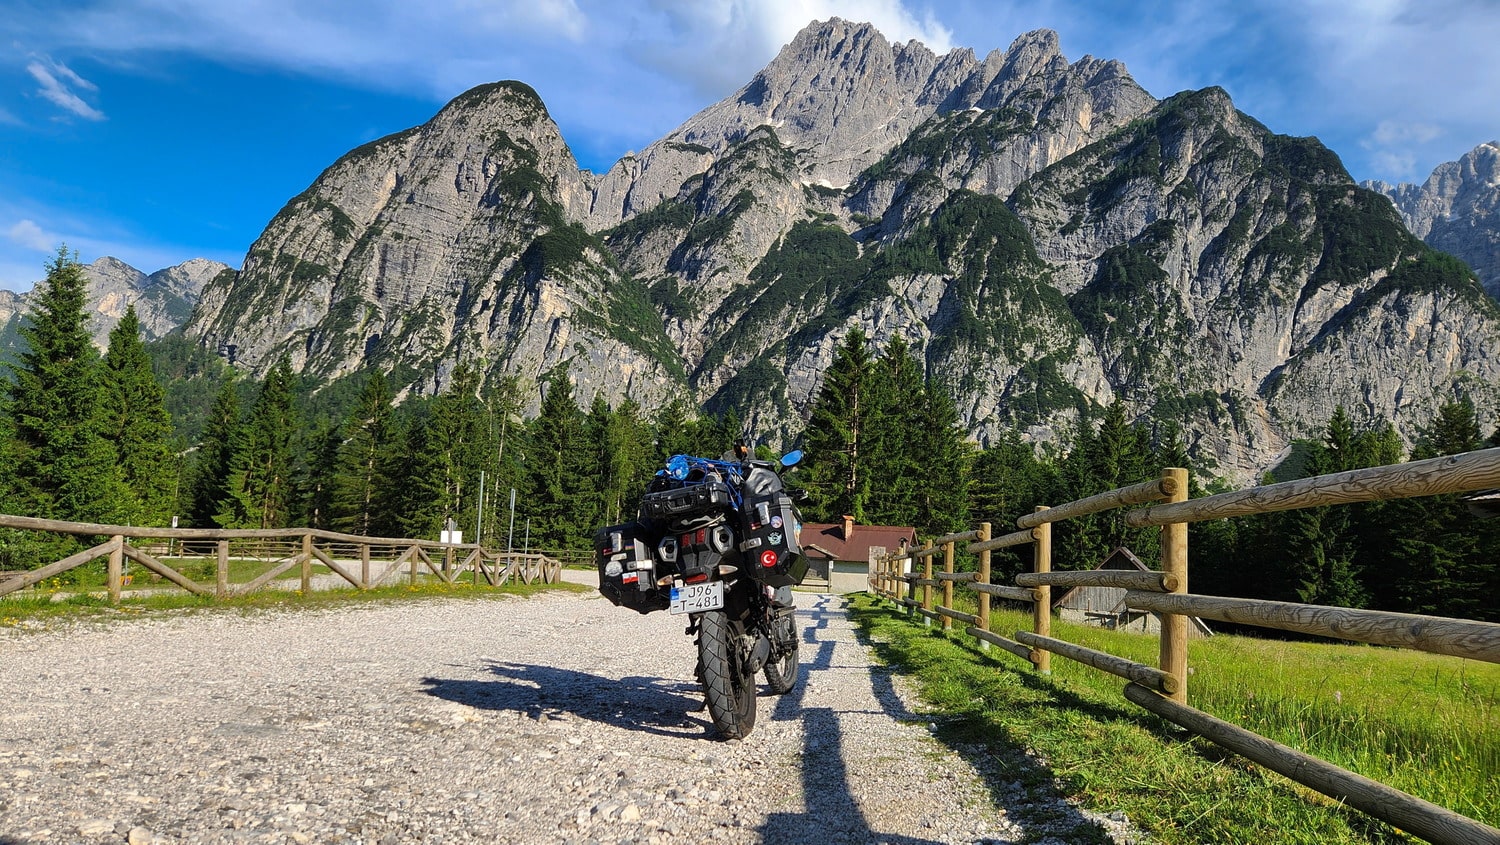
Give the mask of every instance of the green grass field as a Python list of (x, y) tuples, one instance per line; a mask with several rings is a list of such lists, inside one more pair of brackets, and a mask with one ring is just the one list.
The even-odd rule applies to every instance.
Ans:
[[(940, 735), (956, 744), (980, 743), (1000, 752), (1019, 743), (1046, 760), (1046, 772), (1085, 807), (1101, 812), (1122, 811), (1160, 842), (1354, 843), (1411, 841), (1406, 835), (1197, 738), (1124, 701), (1124, 680), (1054, 655), (1051, 676), (1038, 676), (1027, 662), (996, 648), (984, 653), (958, 626), (947, 635), (862, 594), (850, 608), (884, 659), (917, 677), (924, 698), (942, 715)], [(1500, 827), (1500, 666), (1403, 650), (1326, 643), (1290, 642), (1221, 635), (1190, 642), (1189, 703), (1214, 715), (1490, 825)], [(1053, 621), (1053, 636), (1151, 665), (1157, 663), (1157, 638)], [(1030, 613), (996, 611), (990, 628), (1004, 635), (1031, 628)]]

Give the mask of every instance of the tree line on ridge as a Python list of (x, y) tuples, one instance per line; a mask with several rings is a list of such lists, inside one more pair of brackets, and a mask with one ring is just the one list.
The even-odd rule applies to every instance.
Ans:
[[(735, 410), (706, 415), (681, 398), (650, 410), (629, 399), (611, 407), (600, 397), (580, 408), (565, 365), (544, 378), (538, 415), (525, 420), (523, 387), (513, 375), (486, 384), (473, 361), (456, 366), (439, 395), (396, 400), (385, 374), (373, 369), (344, 400), (319, 403), (284, 358), (257, 381), (214, 364), (172, 362), (184, 347), (156, 344), (156, 367), (214, 374), (219, 384), (211, 404), (164, 388), (132, 307), (121, 320), (101, 358), (86, 331), (86, 279), (79, 264), (60, 248), (21, 333), (28, 347), (11, 369), (0, 426), (0, 513), (102, 523), (236, 528), (313, 527), (369, 536), (434, 538), (449, 525), (494, 547), (586, 550), (596, 526), (631, 520), (644, 486), (672, 453), (717, 457), (746, 433)], [(1039, 449), (1012, 431), (981, 449), (967, 437), (952, 399), (899, 337), (877, 351), (856, 328), (844, 337), (815, 397), (809, 421), (795, 442), (807, 456), (788, 476), (808, 521), (904, 525), (928, 537), (990, 521), (1000, 534), (1037, 506), (1061, 503), (1155, 477), (1167, 466), (1192, 467), (1179, 429), (1130, 419), (1119, 401), (1086, 418), (1061, 442)], [(1480, 519), (1455, 495), (1197, 522), (1191, 528), (1190, 569), (1194, 592), (1500, 620), (1500, 519)], [(1485, 438), (1472, 404), (1460, 397), (1443, 406), (1408, 454), (1389, 421), (1361, 428), (1340, 408), (1316, 438), (1299, 442), (1294, 463), (1279, 468), (1277, 481), (1500, 445), (1500, 429)], [(1056, 568), (1092, 568), (1121, 545), (1152, 566), (1160, 555), (1157, 530), (1128, 528), (1119, 511), (1058, 523), (1053, 537)], [(76, 539), (0, 529), (0, 569), (42, 566), (77, 549)], [(1030, 568), (1030, 556), (996, 553), (996, 581)], [(760, 457), (775, 458), (767, 444), (757, 444)], [(1206, 493), (1196, 473), (1191, 495)]]

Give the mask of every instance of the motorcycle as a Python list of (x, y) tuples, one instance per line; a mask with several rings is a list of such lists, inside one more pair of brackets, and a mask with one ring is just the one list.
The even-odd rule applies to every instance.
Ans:
[(601, 593), (613, 603), (645, 614), (661, 610), (689, 617), (686, 633), (696, 636), (698, 677), (714, 727), (725, 740), (749, 736), (756, 720), (756, 675), (762, 671), (772, 694), (783, 694), (795, 687), (800, 671), (792, 586), (801, 583), (809, 564), (799, 544), (800, 514), (782, 482), (781, 471), (794, 466), (803, 454), (795, 450), (778, 461), (747, 460), (738, 445), (739, 460), (716, 460), (674, 454), (652, 480), (640, 502), (638, 520), (597, 530), (594, 541)]

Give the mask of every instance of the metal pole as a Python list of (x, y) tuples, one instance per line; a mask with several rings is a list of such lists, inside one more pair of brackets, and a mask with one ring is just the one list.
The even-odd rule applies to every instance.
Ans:
[(513, 486), (510, 490), (510, 518), (507, 545), (507, 554), (511, 555), (513, 551), (514, 518), (515, 514), (516, 490)]
[(529, 554), (529, 517), (528, 517), (525, 524), (525, 544), (523, 548), (523, 554)]
[(483, 541), (482, 531), (485, 499), (485, 471), (481, 468), (479, 483), (478, 508), (476, 522), (475, 543), (482, 545)]

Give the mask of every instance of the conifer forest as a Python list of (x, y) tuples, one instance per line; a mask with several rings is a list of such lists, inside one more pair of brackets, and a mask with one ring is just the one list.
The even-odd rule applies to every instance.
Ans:
[[(459, 365), (436, 397), (398, 396), (378, 369), (328, 386), (305, 383), (284, 359), (257, 379), (236, 372), (211, 352), (177, 336), (144, 344), (133, 309), (125, 314), (101, 357), (86, 330), (86, 279), (78, 262), (60, 248), (22, 334), (26, 348), (11, 365), (0, 422), (0, 513), (113, 524), (239, 528), (313, 527), (369, 536), (431, 538), (450, 525), (496, 549), (587, 550), (595, 527), (632, 519), (643, 486), (672, 453), (717, 457), (746, 436), (764, 458), (798, 447), (807, 455), (787, 480), (802, 492), (805, 520), (914, 526), (924, 538), (989, 522), (1002, 531), (1039, 505), (1064, 502), (1154, 477), (1166, 466), (1189, 467), (1195, 497), (1222, 489), (1210, 467), (1194, 467), (1176, 426), (1132, 422), (1121, 402), (1101, 409), (1057, 443), (1039, 448), (1012, 433), (980, 449), (961, 426), (952, 397), (923, 375), (923, 365), (901, 339), (876, 349), (858, 329), (848, 332), (823, 378), (804, 431), (791, 443), (758, 442), (734, 409), (705, 414), (686, 397), (655, 407), (597, 400), (581, 408), (565, 366), (531, 387), (514, 377), (484, 380), (477, 364)], [(1194, 592), (1500, 621), (1500, 519), (1481, 519), (1457, 496), (1438, 496), (1196, 523), (1189, 542)], [(1355, 420), (1341, 408), (1273, 471), (1277, 481), (1500, 446), (1500, 436), (1463, 396), (1453, 396), (1409, 448), (1388, 422)], [(1117, 511), (1057, 524), (1053, 554), (1059, 568), (1090, 568), (1122, 545), (1150, 564), (1158, 555), (1156, 530), (1128, 528)], [(33, 569), (74, 551), (72, 539), (0, 529), (0, 569)], [(994, 565), (1006, 578), (1030, 566), (1030, 560), (998, 553)], [(528, 391), (540, 391), (540, 411), (527, 419)]]

